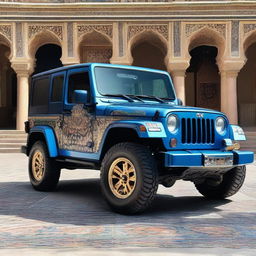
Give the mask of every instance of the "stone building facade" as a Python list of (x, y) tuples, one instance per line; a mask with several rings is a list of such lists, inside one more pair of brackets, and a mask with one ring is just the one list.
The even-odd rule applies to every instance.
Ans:
[(244, 126), (256, 126), (256, 1), (184, 1), (180, 0), (172, 1), (94, 1), (56, 0), (48, 1), (10, 0), (0, 2), (0, 128), (10, 128), (23, 129), (23, 124), (27, 117), (29, 86), (31, 74), (57, 66), (74, 64), (84, 62), (106, 62), (117, 64), (133, 65), (157, 68), (167, 70), (172, 76), (178, 97), (187, 105), (205, 107), (220, 110), (227, 114), (232, 123), (239, 123)]

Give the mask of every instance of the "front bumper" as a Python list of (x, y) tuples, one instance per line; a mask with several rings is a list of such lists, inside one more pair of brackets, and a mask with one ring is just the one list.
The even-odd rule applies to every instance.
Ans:
[[(232, 166), (243, 165), (251, 163), (254, 161), (254, 153), (249, 151), (235, 151), (201, 150), (185, 150), (183, 151), (170, 151), (161, 153), (161, 158), (163, 159), (165, 168), (166, 167), (223, 167), (228, 167)], [(217, 161), (211, 166), (208, 165), (207, 162), (210, 159), (214, 159)], [(228, 160), (232, 159), (231, 163), (227, 160), (223, 165), (220, 160), (224, 159), (228, 159)]]

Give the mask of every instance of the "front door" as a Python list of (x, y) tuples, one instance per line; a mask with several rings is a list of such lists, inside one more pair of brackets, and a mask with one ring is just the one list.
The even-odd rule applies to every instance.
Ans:
[(89, 153), (93, 152), (93, 124), (94, 116), (86, 110), (84, 104), (75, 104), (74, 97), (74, 90), (87, 90), (88, 94), (88, 102), (84, 102), (89, 104), (91, 97), (91, 87), (90, 82), (89, 73), (87, 68), (80, 68), (69, 70), (67, 74), (65, 98), (64, 105), (63, 118), (61, 126), (62, 131), (62, 135), (60, 148), (65, 150)]

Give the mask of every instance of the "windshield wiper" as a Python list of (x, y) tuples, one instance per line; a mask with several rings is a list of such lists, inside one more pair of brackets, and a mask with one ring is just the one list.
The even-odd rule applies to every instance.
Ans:
[(161, 103), (165, 103), (165, 101), (160, 98), (156, 96), (142, 95), (136, 95), (136, 97), (143, 98), (153, 99), (156, 100)]
[(137, 99), (138, 101), (145, 102), (143, 100), (138, 97), (136, 96), (138, 95), (132, 95), (130, 94), (125, 96), (129, 96), (129, 97)]
[(162, 98), (160, 99), (166, 100), (170, 100), (174, 101), (176, 99), (174, 98)]
[(130, 102), (134, 102), (134, 100), (128, 96), (123, 94), (106, 94), (103, 96), (117, 97), (121, 97), (129, 101)]

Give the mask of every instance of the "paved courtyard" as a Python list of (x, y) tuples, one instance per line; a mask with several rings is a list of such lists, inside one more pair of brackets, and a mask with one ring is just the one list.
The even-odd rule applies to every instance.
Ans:
[(185, 255), (189, 254), (194, 255), (256, 255), (256, 164), (248, 166), (245, 184), (238, 194), (225, 201), (207, 201), (196, 191), (192, 183), (180, 181), (173, 187), (169, 189), (159, 186), (158, 194), (150, 210), (140, 216), (124, 216), (111, 212), (101, 195), (99, 183), (99, 173), (91, 170), (63, 170), (57, 191), (49, 193), (34, 191), (28, 182), (27, 167), (27, 156), (20, 154), (0, 154), (0, 255), (44, 255), (60, 253), (64, 255), (130, 255), (134, 253), (141, 255)]

